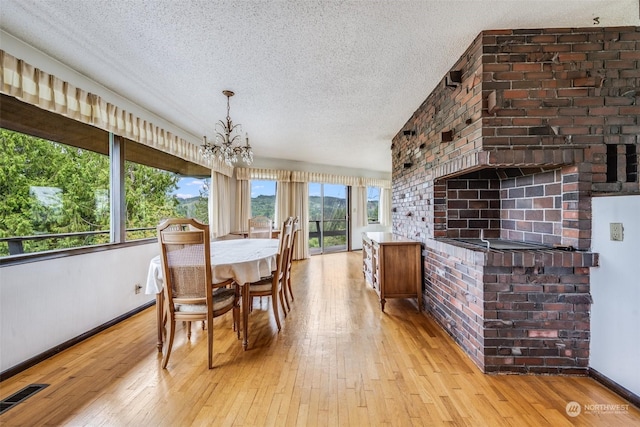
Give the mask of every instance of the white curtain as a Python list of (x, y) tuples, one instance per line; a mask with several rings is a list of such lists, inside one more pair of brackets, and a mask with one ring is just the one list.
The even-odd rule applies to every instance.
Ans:
[(290, 216), (296, 216), (293, 214), (294, 210), (292, 204), (293, 203), (291, 193), (291, 182), (277, 181), (276, 189), (275, 214), (274, 224), (279, 228), (280, 228), (286, 218)]
[(293, 259), (296, 260), (309, 258), (309, 252), (308, 248), (309, 242), (309, 229), (308, 225), (309, 221), (308, 210), (308, 202), (309, 198), (308, 183), (304, 182), (293, 182), (290, 184), (291, 190), (290, 192), (291, 196), (292, 216), (298, 216), (300, 219), (300, 230), (298, 233), (295, 245), (295, 251)]
[(352, 189), (354, 197), (354, 214), (352, 215), (353, 227), (357, 228), (364, 227), (368, 225), (367, 193), (367, 187), (359, 186), (353, 186)]
[(213, 194), (210, 194), (210, 226), (212, 238), (224, 236), (231, 232), (231, 195), (230, 178), (220, 173), (212, 172), (212, 183), (211, 190)]
[(382, 226), (391, 226), (391, 188), (381, 188), (380, 194), (379, 209), (379, 221)]
[(239, 231), (248, 230), (248, 222), (251, 215), (251, 192), (250, 181), (242, 179), (244, 180), (236, 180), (236, 205), (235, 210), (236, 226)]

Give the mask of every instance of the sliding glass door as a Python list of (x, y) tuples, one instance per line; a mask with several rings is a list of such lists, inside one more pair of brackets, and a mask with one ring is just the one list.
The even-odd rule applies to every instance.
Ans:
[(331, 252), (344, 251), (348, 250), (348, 207), (347, 186), (331, 184), (309, 183), (309, 251), (311, 255)]

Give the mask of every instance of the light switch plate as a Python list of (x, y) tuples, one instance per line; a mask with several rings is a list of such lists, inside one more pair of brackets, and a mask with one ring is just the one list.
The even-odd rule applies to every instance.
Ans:
[(621, 223), (610, 223), (610, 240), (615, 241), (623, 241), (623, 224)]

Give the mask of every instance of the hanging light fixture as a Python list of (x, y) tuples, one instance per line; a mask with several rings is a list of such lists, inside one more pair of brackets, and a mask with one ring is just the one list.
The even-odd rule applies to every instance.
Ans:
[(253, 161), (253, 155), (252, 148), (249, 144), (248, 134), (245, 134), (246, 141), (245, 145), (240, 145), (239, 141), (241, 138), (241, 124), (234, 125), (229, 115), (230, 107), (229, 101), (230, 97), (234, 96), (234, 92), (229, 90), (223, 90), (223, 94), (227, 97), (227, 111), (226, 122), (221, 120), (216, 123), (216, 144), (209, 143), (205, 135), (203, 138), (203, 145), (201, 145), (200, 152), (203, 157), (208, 160), (216, 158), (230, 166), (237, 162), (240, 157), (245, 164), (250, 165)]

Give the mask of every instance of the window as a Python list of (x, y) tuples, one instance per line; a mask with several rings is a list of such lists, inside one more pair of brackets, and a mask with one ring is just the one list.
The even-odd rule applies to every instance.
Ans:
[(38, 252), (98, 244), (109, 242), (110, 213), (109, 192), (109, 157), (102, 154), (4, 129), (0, 129), (0, 242), (0, 256)]
[(367, 209), (368, 223), (371, 224), (379, 223), (379, 210), (380, 192), (380, 188), (376, 187), (367, 187)]
[(265, 216), (273, 220), (275, 216), (276, 181), (266, 180), (251, 180), (251, 217), (260, 216)]
[(348, 187), (344, 185), (334, 184), (315, 183), (311, 182), (308, 186), (309, 190), (309, 248), (312, 255), (323, 253), (348, 250), (348, 228), (347, 213), (349, 209), (348, 204)]
[(172, 194), (177, 198), (178, 204), (178, 215), (184, 217), (197, 218), (201, 223), (209, 224), (208, 205), (210, 183), (211, 181), (209, 177), (205, 178), (199, 177), (188, 177), (180, 176), (178, 180), (177, 188)]
[(133, 162), (127, 161), (125, 165), (126, 238), (126, 240), (137, 240), (156, 236), (156, 226), (164, 219), (172, 217), (186, 217), (195, 218), (204, 223), (208, 223), (208, 195), (210, 178), (186, 177), (161, 169)]
[(26, 257), (52, 256), (50, 252), (96, 245), (125, 243), (119, 234), (111, 241), (111, 225), (114, 220), (116, 230), (124, 230), (124, 240), (137, 240), (156, 237), (155, 227), (161, 219), (173, 216), (191, 216), (208, 223), (208, 188), (210, 177), (209, 169), (144, 145), (119, 137), (113, 137), (124, 151), (123, 173), (125, 190), (123, 212), (111, 205), (111, 199), (119, 200), (119, 188), (110, 189), (110, 170), (121, 164), (109, 156), (110, 134), (100, 129), (19, 101), (2, 93), (0, 107), (4, 127), (0, 129), (0, 261), (4, 263), (19, 262)]

